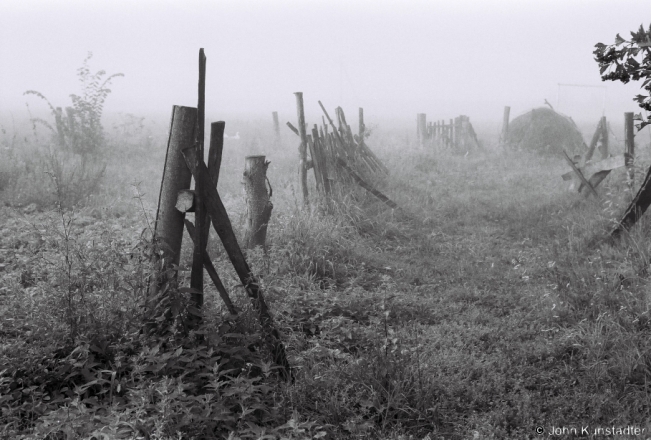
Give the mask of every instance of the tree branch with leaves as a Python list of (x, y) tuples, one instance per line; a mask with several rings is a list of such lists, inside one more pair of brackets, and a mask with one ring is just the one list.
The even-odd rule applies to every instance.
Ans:
[[(614, 44), (608, 45), (601, 43), (596, 44), (594, 54), (599, 67), (602, 81), (619, 81), (625, 84), (632, 80), (636, 81), (643, 80), (641, 88), (647, 93), (637, 95), (634, 99), (642, 109), (651, 112), (651, 24), (647, 31), (642, 24), (637, 32), (631, 32), (631, 40), (626, 40), (617, 33)], [(641, 122), (635, 126), (640, 130), (651, 123), (651, 115), (644, 119), (641, 114), (635, 115), (635, 119)]]

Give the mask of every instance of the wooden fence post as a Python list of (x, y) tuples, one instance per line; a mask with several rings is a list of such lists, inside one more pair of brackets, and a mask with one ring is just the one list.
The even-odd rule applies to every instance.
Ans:
[(303, 102), (303, 95), (301, 91), (294, 93), (296, 97), (298, 120), (298, 129), (301, 140), (301, 143), (299, 147), (299, 168), (300, 184), (303, 196), (303, 201), (305, 205), (309, 205), (309, 197), (307, 185), (307, 140)]
[(272, 116), (274, 129), (275, 141), (275, 142), (278, 147), (281, 143), (281, 138), (279, 124), (278, 112), (274, 111), (273, 113), (272, 111)]
[[(194, 142), (197, 123), (197, 108), (173, 106), (170, 131), (157, 211), (154, 236), (157, 241), (161, 244), (166, 267), (179, 264), (184, 225), (184, 214), (178, 211), (175, 207), (179, 190), (189, 189), (192, 175), (184, 160), (181, 150)], [(153, 292), (149, 289), (151, 294), (158, 290), (158, 284), (152, 284)]]
[(500, 140), (499, 144), (502, 146), (505, 146), (507, 141), (509, 123), (510, 113), (510, 106), (505, 106), (504, 108), (503, 115), (502, 132), (501, 130)]
[(634, 119), (633, 121), (634, 113), (632, 112), (627, 112), (623, 115), (625, 115), (625, 165), (628, 171), (629, 186), (633, 187), (634, 177), (634, 171), (633, 167), (635, 154), (634, 133)]
[(419, 117), (419, 121), (418, 125), (419, 131), (419, 136), (420, 146), (421, 148), (425, 147), (425, 146), (427, 139), (427, 121), (426, 114), (424, 113), (420, 113), (418, 117)]
[(592, 138), (583, 162), (584, 164), (589, 161), (592, 157), (602, 132), (601, 123), (602, 125), (602, 119), (600, 119)]
[[(190, 286), (193, 290), (192, 297), (192, 301), (195, 307), (200, 310), (202, 308), (204, 300), (203, 296), (204, 286), (203, 273), (204, 267), (203, 256), (206, 248), (205, 235), (206, 228), (205, 223), (208, 218), (200, 193), (196, 193), (195, 226), (195, 233), (193, 239), (193, 255)], [(204, 153), (205, 100), (206, 56), (202, 47), (199, 52), (199, 70), (198, 93), (197, 120), (196, 136), (194, 142), (198, 149), (200, 155), (199, 160), (203, 161)], [(195, 315), (191, 321), (193, 325), (197, 325), (201, 319), (201, 315)]]
[(601, 131), (602, 129), (601, 138), (601, 144), (599, 148), (602, 158), (603, 159), (607, 159), (609, 155), (609, 143), (608, 139), (609, 137), (607, 121), (605, 116), (602, 116), (601, 121)]
[(266, 253), (266, 242), (267, 226), (270, 219), (273, 206), (270, 200), (271, 190), (268, 193), (266, 185), (267, 180), (266, 173), (269, 164), (264, 155), (257, 155), (245, 157), (244, 186), (246, 195), (247, 215), (247, 219), (245, 224), (244, 241), (244, 249), (252, 249), (258, 246), (261, 246)]
[(364, 144), (365, 134), (364, 114), (363, 107), (362, 109), (360, 106), (358, 115), (359, 124), (359, 128), (358, 132), (359, 134), (360, 144)]

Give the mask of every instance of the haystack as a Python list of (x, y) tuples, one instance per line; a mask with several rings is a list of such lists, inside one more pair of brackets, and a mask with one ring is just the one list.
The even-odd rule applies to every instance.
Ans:
[(507, 144), (513, 148), (519, 150), (535, 151), (544, 154), (562, 155), (563, 149), (572, 156), (576, 154), (583, 154), (585, 147), (583, 137), (574, 123), (571, 119), (549, 108), (541, 107), (532, 110), (514, 119), (509, 125), (507, 137)]

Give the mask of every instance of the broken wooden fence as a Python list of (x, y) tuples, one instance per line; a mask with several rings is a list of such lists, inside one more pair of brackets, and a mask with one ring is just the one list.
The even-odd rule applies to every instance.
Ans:
[(446, 148), (453, 152), (464, 153), (481, 147), (475, 131), (467, 115), (462, 115), (450, 120), (447, 125), (444, 120), (433, 122), (427, 122), (427, 117), (425, 113), (419, 113), (416, 118), (417, 122), (417, 138), (419, 146), (423, 148), (431, 147)]
[[(205, 105), (205, 79), (206, 59), (202, 48), (199, 53), (199, 67), (198, 108), (193, 108), (174, 106), (154, 234), (154, 239), (161, 244), (163, 251), (163, 265), (165, 269), (178, 268), (184, 225), (193, 241), (193, 257), (191, 279), (192, 305), (191, 311), (194, 316), (190, 325), (197, 327), (200, 321), (204, 290), (203, 273), (204, 267), (231, 314), (238, 314), (208, 255), (207, 246), (210, 223), (219, 237), (236, 272), (259, 317), (264, 340), (270, 349), (274, 361), (280, 368), (280, 374), (285, 379), (292, 379), (291, 370), (280, 334), (275, 326), (258, 280), (252, 272), (238, 243), (229, 218), (216, 188), (218, 179), (223, 147), (224, 122), (211, 123), (210, 148), (207, 165), (204, 161), (203, 140)], [(163, 283), (171, 281), (164, 279), (150, 288), (150, 298), (158, 292)], [(184, 217), (186, 212), (194, 212), (194, 224)], [(191, 177), (195, 182), (194, 191), (189, 190)]]
[(365, 143), (366, 132), (363, 109), (359, 107), (359, 122), (358, 133), (354, 135), (341, 106), (336, 108), (333, 119), (319, 100), (318, 103), (323, 113), (321, 126), (314, 124), (309, 132), (306, 124), (302, 91), (296, 93), (298, 128), (288, 121), (287, 126), (300, 138), (299, 153), (299, 178), (304, 204), (309, 204), (307, 177), (308, 170), (312, 169), (318, 194), (329, 201), (332, 196), (335, 183), (344, 188), (351, 183), (356, 183), (392, 208), (398, 207), (370, 183), (377, 176), (383, 176), (389, 173), (388, 169)]

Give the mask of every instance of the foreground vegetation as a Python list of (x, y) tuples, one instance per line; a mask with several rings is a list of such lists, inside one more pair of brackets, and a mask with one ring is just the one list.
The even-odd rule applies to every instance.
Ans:
[[(257, 322), (216, 236), (211, 236), (209, 252), (242, 314), (230, 317), (215, 291), (207, 288), (204, 326), (191, 332), (185, 326), (188, 291), (170, 286), (155, 307), (144, 307), (152, 247), (149, 242), (164, 157), (164, 132), (150, 133), (130, 116), (107, 141), (101, 173), (92, 173), (93, 191), (65, 199), (79, 186), (80, 164), (62, 159), (35, 139), (2, 152), (5, 207), (0, 208), (0, 376), (1, 438), (50, 439), (94, 438), (369, 439), (505, 439), (542, 438), (553, 427), (599, 427), (635, 425), (649, 430), (648, 383), (651, 379), (651, 319), (649, 309), (650, 222), (646, 220), (620, 243), (613, 244), (594, 239), (605, 235), (632, 195), (617, 174), (603, 183), (601, 203), (567, 191), (560, 175), (568, 170), (562, 160), (522, 152), (482, 151), (463, 156), (441, 151), (418, 151), (397, 136), (377, 130), (368, 141), (393, 172), (380, 186), (411, 215), (392, 212), (362, 192), (346, 193), (333, 214), (303, 210), (295, 185), (295, 147), (267, 149), (274, 207), (269, 232), (269, 255), (248, 254), (281, 330), (297, 377), (293, 385), (279, 381), (260, 342)], [(241, 146), (227, 143), (218, 187), (236, 229), (242, 230), (245, 209), (240, 184), (244, 156)], [(186, 248), (179, 273), (181, 286), (188, 286), (190, 252)], [(52, 163), (68, 164), (57, 179), (52, 179)]]

